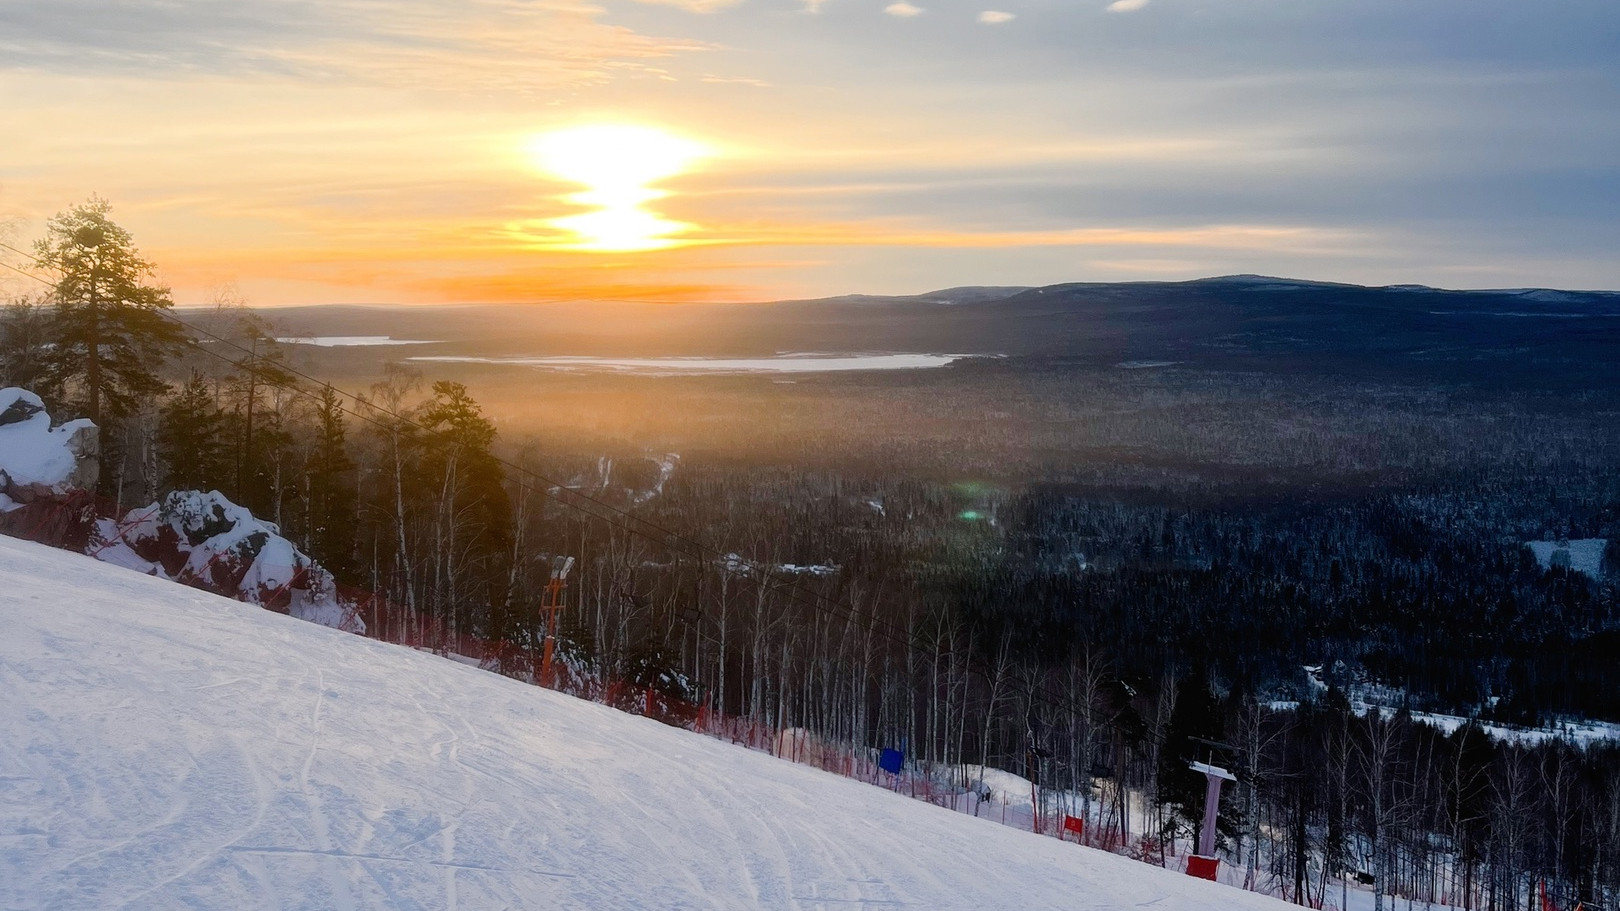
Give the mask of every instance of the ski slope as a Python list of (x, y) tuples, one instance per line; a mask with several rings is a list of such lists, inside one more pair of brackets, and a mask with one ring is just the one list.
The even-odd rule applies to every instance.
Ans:
[(0, 537), (0, 908), (419, 909), (974, 909), (1281, 909), (1277, 901), (936, 808), (873, 787), (526, 685), (436, 657), (344, 633), (40, 546)]

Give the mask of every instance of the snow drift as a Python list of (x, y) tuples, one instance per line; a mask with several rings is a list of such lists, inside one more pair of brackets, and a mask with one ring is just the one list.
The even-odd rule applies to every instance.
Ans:
[(930, 909), (1282, 909), (1277, 901), (937, 808), (882, 790), (403, 648), (348, 635), (30, 543), (0, 538), (0, 767), (0, 908), (501, 909), (839, 908), (900, 905)]

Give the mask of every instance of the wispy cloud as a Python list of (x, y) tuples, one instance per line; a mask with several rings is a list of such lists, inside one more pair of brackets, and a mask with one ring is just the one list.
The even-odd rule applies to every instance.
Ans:
[(1150, 0), (1115, 0), (1106, 7), (1108, 12), (1121, 13), (1132, 12), (1140, 10), (1149, 4)]
[(915, 17), (925, 11), (905, 0), (897, 0), (884, 8), (884, 12), (891, 16), (903, 18)]
[(750, 77), (728, 77), (709, 74), (705, 74), (699, 78), (701, 82), (715, 84), (733, 84), (750, 86), (760, 88), (768, 88), (772, 86), (770, 82)]
[(1012, 20), (1016, 17), (1013, 13), (996, 10), (987, 10), (980, 13), (977, 18), (980, 23), (992, 25), (1002, 24)]
[(1168, 228), (1098, 227), (1024, 231), (984, 231), (936, 229), (905, 223), (904, 219), (884, 219), (873, 222), (802, 224), (778, 232), (768, 228), (714, 226), (706, 237), (693, 238), (693, 245), (885, 246), (951, 248), (1120, 247), (1186, 248), (1235, 251), (1284, 250), (1295, 252), (1328, 253), (1368, 241), (1369, 236), (1361, 231), (1305, 225), (1215, 224)]
[[(561, 86), (605, 81), (615, 71), (640, 69), (639, 61), (709, 47), (699, 42), (659, 39), (599, 21), (603, 10), (580, 0), (469, 0), (452, 6), (428, 0), (330, 0), (259, 0), (226, 4), (201, 0), (13, 0), (0, 5), (0, 69), (155, 76), (262, 75), (442, 88), (454, 91), (548, 91)], [(674, 0), (693, 9), (722, 5), (732, 0)]]
[(818, 13), (828, 0), (803, 0), (802, 12), (813, 15)]
[(637, 0), (643, 3), (673, 6), (695, 13), (713, 13), (742, 2), (742, 0)]

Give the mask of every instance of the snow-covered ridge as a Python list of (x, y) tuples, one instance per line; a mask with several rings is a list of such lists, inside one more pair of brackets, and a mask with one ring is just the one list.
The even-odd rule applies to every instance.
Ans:
[(0, 908), (495, 909), (703, 909), (903, 907), (933, 909), (1282, 909), (1276, 900), (944, 810), (877, 788), (396, 646), (344, 634), (33, 544), (0, 537), (0, 752)]

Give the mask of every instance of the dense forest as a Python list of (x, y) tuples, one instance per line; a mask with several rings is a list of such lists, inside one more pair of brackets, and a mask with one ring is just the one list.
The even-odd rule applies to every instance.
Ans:
[[(0, 322), (0, 382), (39, 391), (58, 416), (92, 416), (103, 429), (102, 495), (119, 511), (179, 488), (216, 489), (270, 521), (347, 584), (399, 607), (407, 622), (499, 643), (498, 670), (532, 678), (553, 556), (574, 556), (558, 636), (567, 673), (657, 688), (667, 697), (856, 749), (899, 747), (922, 772), (966, 789), (972, 763), (1012, 770), (1115, 833), (1122, 848), (1159, 863), (1190, 838), (1202, 791), (1185, 762), (1211, 753), (1238, 773), (1239, 787), (1223, 809), (1222, 844), (1254, 884), (1318, 906), (1358, 877), (1385, 895), (1490, 909), (1528, 907), (1542, 881), (1561, 902), (1620, 903), (1620, 745), (1555, 737), (1560, 726), (1591, 719), (1620, 722), (1620, 487), (1614, 429), (1593, 405), (1532, 413), (1511, 393), (1469, 393), (1480, 441), (1467, 458), (1439, 457), (1411, 434), (1368, 440), (1331, 464), (1309, 453), (1346, 450), (1333, 428), (1357, 427), (1358, 414), (1318, 413), (1322, 435), (1268, 449), (1234, 412), (1222, 446), (1291, 461), (1282, 475), (1213, 473), (1171, 428), (1161, 449), (1116, 447), (1059, 472), (1032, 455), (1018, 480), (984, 478), (982, 448), (933, 455), (930, 472), (895, 471), (885, 463), (900, 441), (852, 437), (803, 461), (662, 450), (628, 439), (609, 450), (575, 440), (504, 434), (465, 384), (394, 365), (365, 389), (337, 390), (300, 373), (267, 316), (228, 300), (179, 324), (128, 240), (94, 203), (58, 218), (35, 254), (56, 276), (38, 298), (13, 302)], [(1526, 540), (1608, 539), (1599, 572), (1538, 563)], [(1131, 390), (1116, 390), (1108, 406), (1129, 411)], [(1197, 378), (1198, 398), (1221, 388)]]

